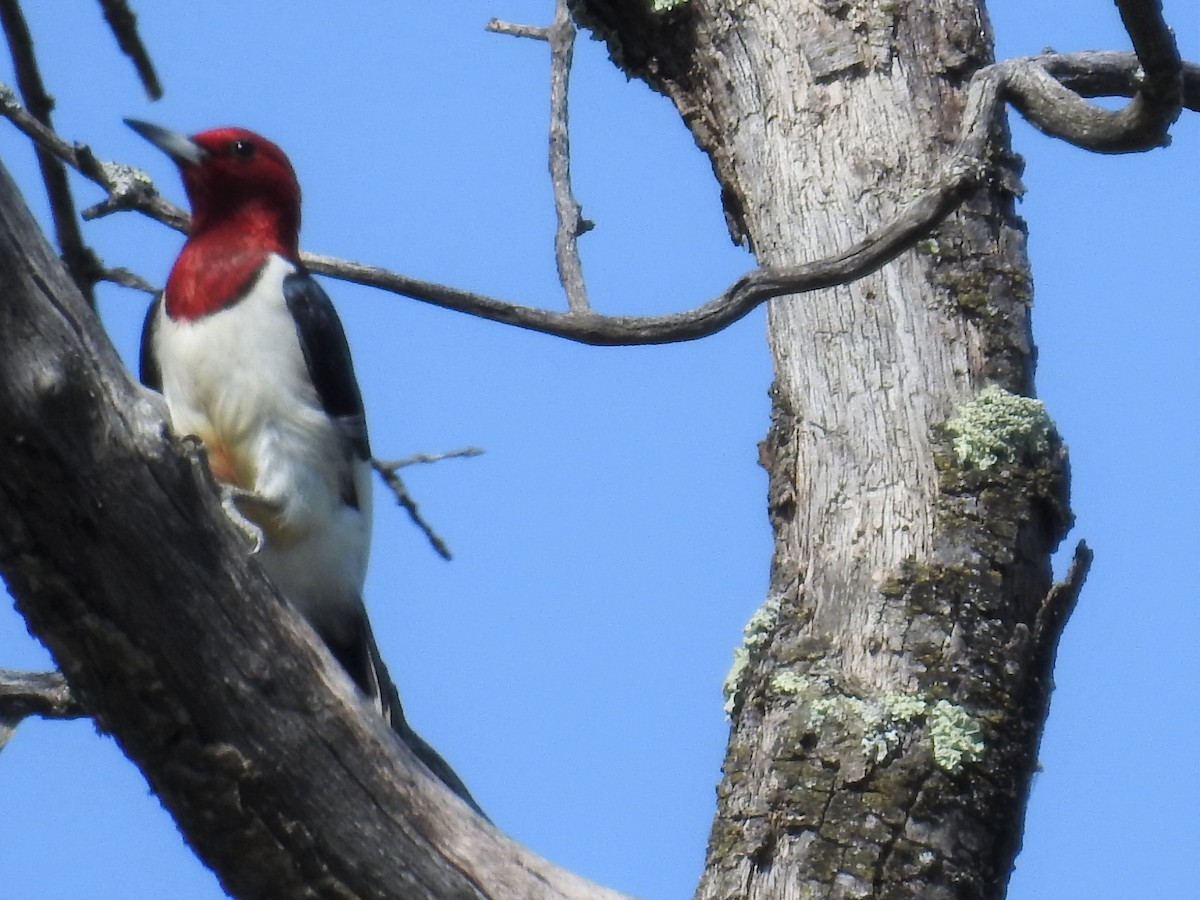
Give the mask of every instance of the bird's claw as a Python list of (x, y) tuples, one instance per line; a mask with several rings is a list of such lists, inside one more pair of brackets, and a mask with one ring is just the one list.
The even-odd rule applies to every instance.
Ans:
[(232, 485), (223, 484), (221, 490), (221, 505), (226, 514), (238, 530), (251, 546), (250, 554), (255, 555), (261, 551), (265, 542), (263, 528), (246, 516), (238, 504), (246, 501), (267, 502), (252, 492)]

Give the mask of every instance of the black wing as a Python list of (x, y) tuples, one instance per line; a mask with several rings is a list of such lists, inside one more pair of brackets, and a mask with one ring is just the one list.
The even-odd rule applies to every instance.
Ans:
[(283, 287), (286, 302), (293, 319), (309, 374), (325, 412), (337, 421), (356, 455), (365, 460), (371, 458), (361, 394), (355, 377), (349, 348), (341, 322), (331, 301), (319, 284), (306, 272), (302, 270), (285, 277)]
[(139, 376), (143, 385), (150, 389), (161, 393), (162, 389), (161, 371), (154, 353), (153, 343), (154, 333), (157, 324), (159, 310), (163, 301), (162, 294), (160, 294), (150, 305), (143, 324), (139, 353)]

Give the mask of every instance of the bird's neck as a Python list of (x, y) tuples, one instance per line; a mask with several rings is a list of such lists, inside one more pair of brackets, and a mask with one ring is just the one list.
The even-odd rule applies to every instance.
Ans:
[(203, 216), (194, 217), (192, 231), (169, 276), (165, 293), (166, 310), (173, 320), (192, 320), (228, 307), (243, 297), (252, 285), (258, 272), (273, 253), (295, 261), (298, 255), (294, 230), (276, 217), (261, 215), (241, 215), (207, 222)]

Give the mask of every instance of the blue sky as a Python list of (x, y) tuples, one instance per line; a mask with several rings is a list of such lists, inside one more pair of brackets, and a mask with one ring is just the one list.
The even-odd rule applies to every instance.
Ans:
[[(416, 727), (448, 756), (500, 827), (554, 861), (613, 887), (653, 900), (689, 897), (700, 870), (726, 736), (719, 689), (743, 624), (764, 597), (771, 546), (755, 446), (767, 429), (770, 366), (761, 311), (705, 342), (659, 348), (593, 349), (480, 321), (349, 285), (325, 282), (346, 320), (378, 454), (392, 457), (478, 445), (486, 455), (407, 472), (410, 490), (457, 555), (445, 564), (380, 492), (368, 597), (376, 632)], [(1197, 602), (1200, 286), (1200, 125), (1186, 113), (1170, 149), (1133, 157), (1099, 157), (1056, 144), (1014, 120), (1015, 145), (1028, 161), (1024, 204), (1035, 280), (1038, 388), (1072, 451), (1076, 529), (1098, 552), (1092, 575), (1061, 646), (1053, 705), (1011, 899), (1094, 900), (1185, 896), (1197, 881)], [(108, 157), (144, 166), (177, 202), (183, 196), (169, 163), (119, 123), (128, 114), (191, 132), (224, 123), (250, 126), (287, 150), (305, 186), (304, 247), (530, 303), (561, 305), (551, 252), (553, 213), (545, 170), (546, 56), (544, 45), (483, 33), (488, 17), (547, 22), (550, 1), (322, 5), (222, 2), (142, 5), (138, 13), (168, 94), (150, 105), (89, 3), (68, 21), (58, 4), (27, 4), (61, 132)], [(572, 91), (575, 190), (597, 229), (582, 240), (592, 301), (603, 311), (637, 313), (682, 309), (714, 295), (752, 263), (727, 241), (712, 173), (668, 103), (614, 70), (596, 42), (580, 40)], [(217, 882), (190, 854), (136, 770), (90, 724), (27, 722), (0, 756), (0, 898), (220, 898)], [(1127, 46), (1112, 6), (1071, 0), (1048, 6), (997, 0), (991, 6), (1000, 55)], [(158, 225), (129, 214), (87, 226), (87, 236), (105, 259), (162, 283), (181, 238)], [(0, 608), (0, 666), (41, 669), (50, 662), (7, 603)], [(122, 353), (132, 360), (144, 297), (105, 287), (101, 310)], [(0, 154), (44, 215), (29, 150), (4, 126)], [(1196, 0), (1165, 3), (1187, 57), (1200, 59)], [(99, 191), (80, 183), (81, 205), (99, 200)]]

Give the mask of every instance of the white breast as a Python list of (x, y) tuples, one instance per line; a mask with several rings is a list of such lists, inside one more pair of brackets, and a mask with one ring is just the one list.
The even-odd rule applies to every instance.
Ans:
[[(279, 513), (268, 524), (260, 562), (282, 591), (311, 618), (321, 618), (318, 607), (359, 603), (369, 547), (371, 488), (369, 465), (350, 457), (334, 423), (326, 416), (310, 379), (295, 326), (283, 296), (283, 278), (297, 270), (292, 263), (273, 255), (248, 294), (230, 307), (191, 321), (174, 321), (160, 308), (153, 348), (161, 369), (162, 387), (175, 433), (197, 435), (207, 444), (216, 474), (254, 492), (278, 507)], [(342, 487), (349, 474), (358, 490), (358, 508), (345, 504)]]

